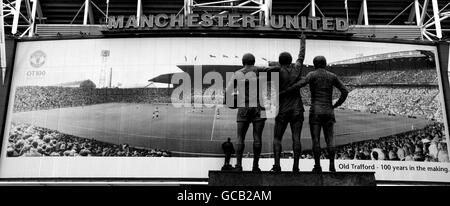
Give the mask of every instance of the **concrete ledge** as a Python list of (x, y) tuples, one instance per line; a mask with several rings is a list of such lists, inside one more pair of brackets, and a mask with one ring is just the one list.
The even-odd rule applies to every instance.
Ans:
[(267, 172), (261, 172), (257, 173), (248, 171), (239, 172), (229, 171), (209, 171), (209, 176), (208, 185), (213, 186), (376, 186), (374, 172), (337, 172), (335, 173), (325, 172), (318, 174), (310, 172), (302, 172), (298, 173), (286, 172), (277, 173)]

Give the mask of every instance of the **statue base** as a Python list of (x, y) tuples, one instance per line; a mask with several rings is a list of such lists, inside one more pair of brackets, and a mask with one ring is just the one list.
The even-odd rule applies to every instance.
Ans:
[(232, 171), (209, 171), (208, 185), (211, 186), (376, 186), (374, 172), (337, 172), (333, 173), (329, 172), (316, 173), (310, 172), (301, 172), (297, 173), (289, 172), (282, 172), (278, 173), (268, 172), (258, 172), (244, 171), (240, 172)]

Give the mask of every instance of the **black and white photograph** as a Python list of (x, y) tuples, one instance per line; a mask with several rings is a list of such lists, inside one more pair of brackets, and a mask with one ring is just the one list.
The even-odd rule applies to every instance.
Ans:
[[(263, 178), (268, 175), (328, 175), (371, 173), (376, 181), (450, 182), (448, 103), (449, 31), (450, 4), (439, 0), (392, 1), (390, 15), (381, 17), (380, 0), (340, 1), (237, 0), (211, 1), (172, 0), (166, 3), (141, 0), (131, 1), (102, 1), (98, 0), (74, 1), (70, 8), (78, 11), (69, 18), (55, 12), (68, 6), (67, 1), (17, 0), (2, 3), (2, 52), (8, 55), (2, 57), (2, 104), (3, 123), (0, 174), (1, 178), (51, 178), (55, 177), (104, 178), (149, 178), (208, 179), (213, 182), (212, 173), (233, 182), (233, 174), (254, 175)], [(31, 16), (6, 14), (18, 6)], [(293, 180), (282, 179), (278, 184), (303, 184), (301, 178)], [(120, 10), (118, 6), (126, 6), (130, 11)], [(33, 24), (24, 30), (21, 24)]]

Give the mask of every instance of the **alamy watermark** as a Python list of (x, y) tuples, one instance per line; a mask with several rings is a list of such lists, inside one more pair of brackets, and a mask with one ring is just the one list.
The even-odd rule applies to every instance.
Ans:
[[(261, 107), (263, 112), (261, 113), (262, 117), (269, 118), (275, 117), (277, 113), (279, 80), (279, 72), (266, 72), (261, 68), (256, 72), (251, 71), (244, 73), (240, 71), (234, 72), (226, 72), (225, 82), (221, 73), (213, 71), (205, 73), (203, 76), (202, 65), (194, 65), (194, 73), (192, 77), (187, 73), (178, 73), (173, 75), (171, 79), (171, 84), (178, 85), (173, 91), (171, 95), (171, 102), (173, 106), (179, 108), (181, 107), (208, 108), (225, 105), (232, 108), (253, 107)], [(205, 90), (202, 85), (211, 85)]]

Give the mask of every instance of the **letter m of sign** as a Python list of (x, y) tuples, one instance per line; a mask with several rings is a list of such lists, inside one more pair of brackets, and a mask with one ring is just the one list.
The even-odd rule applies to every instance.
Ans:
[(116, 17), (115, 16), (111, 16), (109, 17), (108, 18), (108, 23), (107, 28), (110, 29), (115, 29), (119, 28), (119, 29), (123, 28), (124, 16), (120, 16)]

